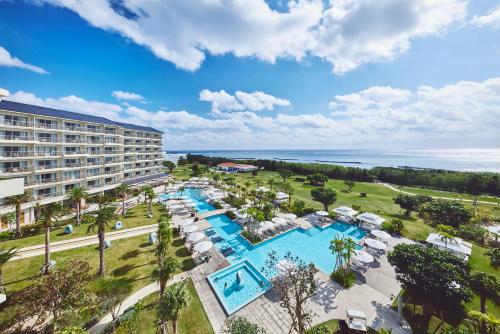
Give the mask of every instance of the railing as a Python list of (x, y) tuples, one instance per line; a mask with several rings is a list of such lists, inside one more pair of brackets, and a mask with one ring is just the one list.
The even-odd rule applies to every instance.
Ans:
[(67, 155), (75, 155), (88, 154), (83, 151), (64, 151), (64, 155), (66, 156)]
[(5, 120), (1, 121), (0, 120), (0, 124), (11, 126), (27, 127), (31, 127), (35, 124), (33, 122), (25, 121), (24, 121)]
[(36, 166), (36, 170), (45, 170), (59, 168), (63, 167), (65, 165), (57, 164), (51, 164), (49, 165), (40, 165)]
[(101, 154), (100, 151), (87, 151), (87, 154), (94, 155), (100, 155)]
[(104, 154), (107, 155), (123, 154), (125, 152), (121, 151), (104, 151)]
[(38, 152), (34, 152), (33, 155), (39, 157), (49, 157), (62, 155), (64, 153), (61, 151), (48, 151), (50, 152), (36, 151)]
[(96, 161), (87, 161), (87, 166), (102, 165), (103, 163), (104, 162)]
[(62, 127), (63, 126), (58, 126), (57, 123), (53, 124), (40, 123), (36, 123), (36, 127), (38, 128), (51, 129), (61, 129)]
[(87, 141), (83, 138), (65, 138), (64, 141), (64, 143), (84, 143)]
[(84, 167), (87, 165), (84, 163), (65, 163), (63, 166), (63, 167), (68, 168), (73, 168)]
[(90, 144), (99, 144), (99, 145), (104, 143), (105, 142), (101, 140), (97, 140), (87, 139), (87, 143)]
[(100, 172), (88, 172), (87, 170), (86, 177), (90, 177), (97, 176), (103, 174), (99, 171)]
[(79, 175), (77, 176), (63, 176), (63, 181), (67, 181), (78, 180), (83, 178), (83, 176)]
[(57, 192), (52, 192), (44, 194), (36, 194), (33, 196), (34, 200), (40, 200), (52, 197), (61, 196), (65, 195), (65, 193), (61, 191)]
[(31, 168), (27, 166), (24, 166), (20, 167), (14, 167), (4, 168), (0, 169), (1, 172), (4, 173), (20, 173), (29, 172)]
[(24, 141), (33, 140), (33, 138), (32, 136), (24, 135), (18, 135), (20, 136), (14, 135), (0, 135), (0, 140), (7, 140), (20, 141)]
[(59, 139), (56, 137), (38, 137), (36, 140), (40, 142), (63, 142), (63, 139)]
[(27, 151), (2, 151), (4, 152), (0, 152), (0, 155), (3, 157), (24, 157), (33, 156), (33, 152)]

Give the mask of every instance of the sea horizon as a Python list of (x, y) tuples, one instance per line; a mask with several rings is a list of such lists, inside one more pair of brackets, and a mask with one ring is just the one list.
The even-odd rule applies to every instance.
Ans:
[(385, 150), (375, 149), (271, 149), (217, 150), (166, 150), (167, 158), (175, 161), (181, 156), (188, 154), (198, 154), (213, 157), (224, 157), (229, 159), (242, 160), (267, 159), (292, 162), (321, 163), (370, 169), (378, 166), (385, 167), (408, 167), (418, 169), (439, 169), (472, 172), (500, 172), (500, 148), (474, 148), (460, 149), (455, 148), (451, 149), (389, 149)]

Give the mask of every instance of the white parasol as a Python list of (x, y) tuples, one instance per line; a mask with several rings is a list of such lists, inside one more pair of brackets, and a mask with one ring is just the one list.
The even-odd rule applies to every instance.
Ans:
[(191, 233), (195, 232), (199, 230), (199, 227), (196, 225), (189, 225), (182, 228), (182, 229), (184, 233)]
[(264, 221), (260, 223), (259, 222), (259, 226), (264, 229), (268, 229), (273, 227), (273, 222), (269, 221)]
[(187, 240), (191, 242), (198, 242), (205, 238), (205, 234), (201, 232), (195, 232), (191, 234), (190, 234)]
[(368, 247), (379, 250), (384, 250), (388, 247), (383, 243), (375, 239), (365, 239), (365, 243)]
[(272, 222), (276, 223), (277, 224), (284, 224), (286, 223), (286, 219), (285, 219), (281, 217), (274, 217), (273, 219), (272, 217)]
[(391, 235), (388, 233), (384, 231), (378, 230), (373, 230), (372, 229), (371, 234), (378, 238), (383, 240), (387, 240), (391, 239)]
[(316, 211), (315, 213), (316, 215), (324, 217), (329, 216), (329, 213), (325, 211)]
[(282, 214), (281, 217), (289, 220), (292, 220), (297, 218), (297, 215), (296, 215), (292, 213), (285, 213), (287, 214)]
[(194, 245), (194, 250), (197, 252), (202, 253), (206, 252), (212, 248), (213, 247), (213, 243), (210, 241), (203, 241)]
[(373, 256), (366, 252), (361, 250), (357, 250), (356, 252), (355, 250), (355, 254), (352, 258), (352, 259), (362, 263), (370, 263), (374, 261), (374, 260)]
[(186, 226), (192, 224), (193, 224), (193, 220), (182, 220), (178, 222), (177, 225), (180, 226)]

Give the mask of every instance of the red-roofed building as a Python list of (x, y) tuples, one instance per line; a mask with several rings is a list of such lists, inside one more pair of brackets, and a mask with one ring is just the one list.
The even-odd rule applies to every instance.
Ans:
[(229, 162), (225, 162), (217, 165), (217, 170), (228, 172), (249, 172), (253, 171), (258, 170), (258, 167), (253, 165), (244, 164), (240, 164)]

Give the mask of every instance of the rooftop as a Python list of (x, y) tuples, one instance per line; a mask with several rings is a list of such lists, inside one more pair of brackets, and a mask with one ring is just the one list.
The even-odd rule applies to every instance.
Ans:
[(132, 124), (113, 121), (103, 117), (95, 116), (79, 113), (61, 110), (39, 106), (4, 100), (0, 100), (0, 109), (6, 110), (8, 111), (25, 113), (34, 115), (54, 117), (80, 121), (97, 123), (114, 126), (118, 126), (134, 130), (162, 133), (163, 132), (153, 128)]

